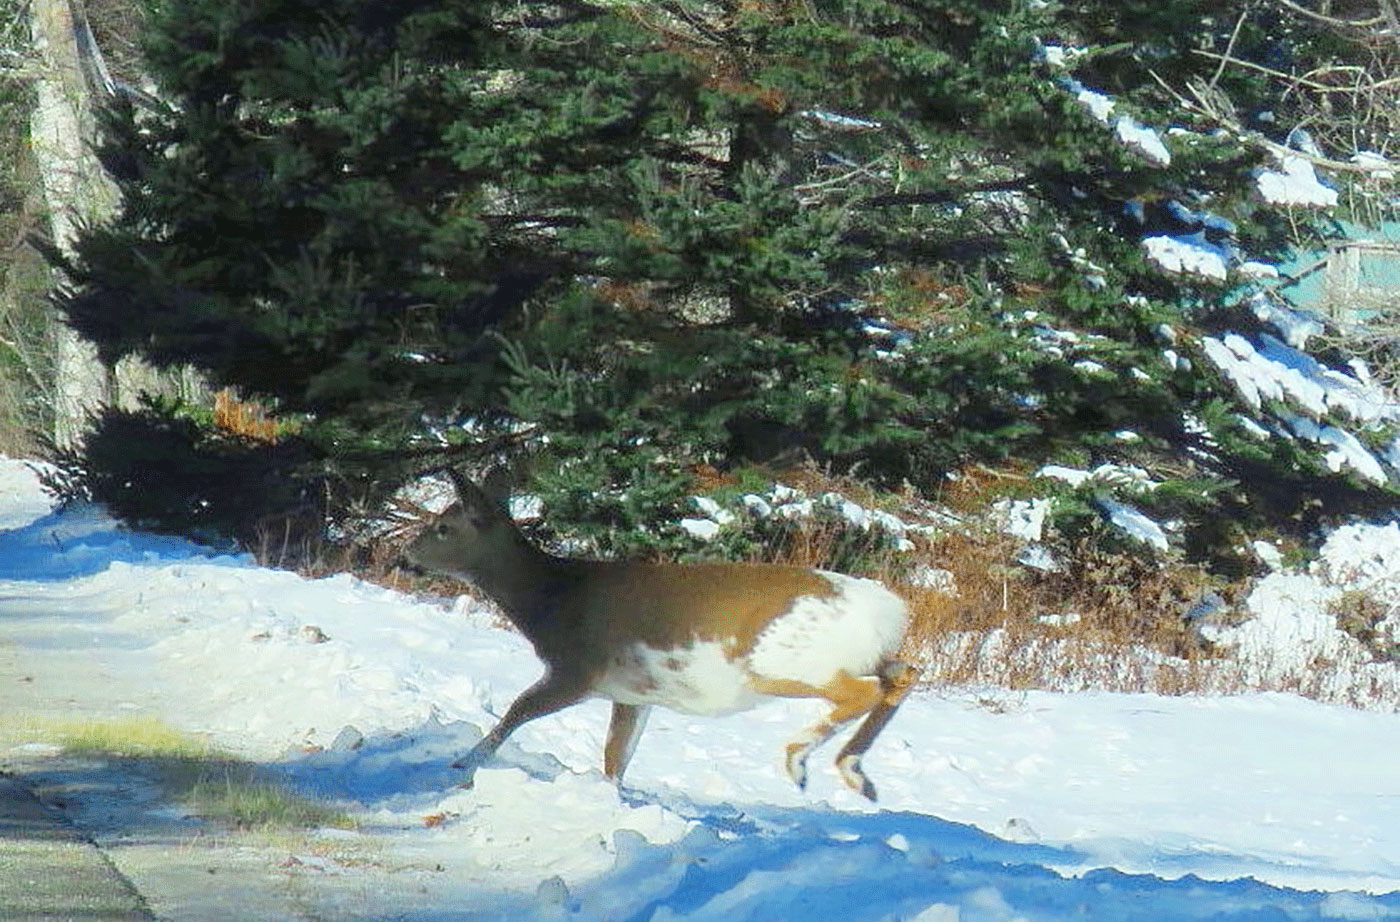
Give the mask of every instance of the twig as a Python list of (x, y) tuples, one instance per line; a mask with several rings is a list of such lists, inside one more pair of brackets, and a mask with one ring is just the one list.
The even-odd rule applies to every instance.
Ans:
[(811, 192), (826, 187), (840, 184), (860, 176), (876, 176), (875, 167), (886, 158), (882, 156), (874, 159), (866, 164), (855, 167), (847, 172), (827, 179), (800, 184), (793, 187), (793, 191), (798, 193)]
[(1209, 103), (1199, 94), (1194, 101), (1187, 98), (1173, 88), (1153, 70), (1148, 70), (1150, 74), (1163, 89), (1174, 97), (1183, 108), (1201, 113), (1217, 122), (1243, 140), (1256, 145), (1280, 158), (1287, 157), (1296, 157), (1304, 159), (1314, 165), (1338, 172), (1370, 175), (1390, 169), (1390, 167), (1341, 161), (1307, 153), (1273, 141), (1258, 132), (1246, 128), (1235, 119), (1225, 114), (1216, 106)]
[(1381, 23), (1384, 19), (1383, 15), (1378, 15), (1369, 19), (1361, 20), (1348, 20), (1332, 17), (1307, 8), (1290, 0), (1274, 0), (1272, 1), (1285, 8), (1333, 26), (1363, 30), (1371, 28)]
[[(1221, 66), (1232, 64), (1322, 92), (1337, 93), (1357, 93), (1357, 87), (1334, 86), (1310, 79), (1306, 76), (1294, 75), (1246, 60), (1201, 49), (1192, 49), (1193, 54), (1221, 61)], [(1400, 76), (1371, 82), (1366, 85), (1366, 90), (1376, 90), (1400, 83)], [(1316, 73), (1323, 69), (1319, 68), (1308, 73)]]
[(1224, 53), (1217, 68), (1208, 85), (1210, 89), (1214, 90), (1227, 65), (1232, 58), (1232, 52), (1244, 22), (1248, 16), (1249, 10), (1245, 9), (1238, 17)]
[(1387, 31), (1392, 39), (1400, 48), (1400, 17), (1397, 12), (1394, 0), (1379, 0), (1379, 6), (1387, 27)]

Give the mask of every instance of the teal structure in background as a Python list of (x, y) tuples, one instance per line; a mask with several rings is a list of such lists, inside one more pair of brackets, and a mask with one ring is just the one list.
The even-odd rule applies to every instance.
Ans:
[(1297, 306), (1314, 310), (1343, 323), (1367, 319), (1382, 309), (1400, 303), (1400, 221), (1388, 221), (1376, 226), (1366, 226), (1344, 221), (1337, 221), (1342, 236), (1325, 249), (1297, 250), (1292, 258), (1278, 265), (1280, 273), (1287, 277), (1276, 289)]

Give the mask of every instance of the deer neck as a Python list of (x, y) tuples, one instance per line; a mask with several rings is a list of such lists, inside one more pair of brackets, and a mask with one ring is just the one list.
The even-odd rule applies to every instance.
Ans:
[(543, 625), (552, 615), (550, 600), (556, 593), (561, 572), (567, 568), (567, 561), (547, 554), (537, 548), (522, 536), (518, 536), (490, 565), (473, 575), (473, 582), (499, 606), (515, 626), (532, 639), (536, 628)]

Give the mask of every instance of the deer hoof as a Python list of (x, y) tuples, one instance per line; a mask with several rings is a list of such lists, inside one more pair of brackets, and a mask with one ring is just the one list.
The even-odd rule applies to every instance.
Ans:
[(800, 790), (805, 790), (807, 783), (807, 756), (811, 748), (801, 744), (792, 744), (787, 748), (786, 768), (789, 775)]
[(842, 778), (848, 786), (872, 802), (877, 800), (876, 788), (861, 769), (859, 756), (853, 755), (849, 755), (838, 758), (836, 765)]

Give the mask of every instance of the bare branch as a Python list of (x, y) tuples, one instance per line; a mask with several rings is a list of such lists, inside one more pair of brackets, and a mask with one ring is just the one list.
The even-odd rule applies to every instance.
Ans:
[(1213, 89), (1223, 74), (1226, 67), (1232, 58), (1233, 50), (1243, 25), (1249, 15), (1249, 11), (1246, 7), (1239, 15), (1231, 35), (1224, 54), (1220, 56), (1220, 63), (1210, 81), (1209, 86)]
[(1363, 20), (1348, 20), (1332, 17), (1310, 9), (1290, 0), (1272, 0), (1278, 5), (1297, 13), (1335, 27), (1362, 30), (1372, 29), (1384, 21), (1384, 15), (1379, 15)]
[(1226, 113), (1212, 97), (1219, 94), (1208, 92), (1204, 82), (1189, 87), (1194, 99), (1187, 98), (1170, 86), (1166, 81), (1153, 71), (1148, 71), (1164, 90), (1172, 95), (1185, 110), (1197, 112), (1218, 123), (1224, 128), (1240, 138), (1281, 158), (1285, 156), (1302, 158), (1316, 166), (1339, 172), (1361, 174), (1374, 174), (1383, 171), (1387, 168), (1374, 164), (1347, 162), (1310, 154), (1273, 141), (1258, 132), (1246, 128), (1232, 115)]
[[(1297, 75), (1278, 70), (1243, 59), (1201, 49), (1192, 49), (1193, 54), (1220, 61), (1222, 66), (1233, 65), (1263, 73), (1269, 76), (1320, 92), (1331, 93), (1357, 93), (1357, 86), (1337, 86), (1315, 80), (1306, 75)], [(1369, 91), (1400, 85), (1400, 76), (1367, 82), (1364, 88)], [(1330, 70), (1355, 69), (1365, 73), (1364, 69), (1357, 66), (1318, 69), (1308, 72), (1314, 74)]]
[(1394, 42), (1400, 47), (1400, 15), (1398, 15), (1394, 0), (1378, 0), (1386, 26), (1386, 30)]

